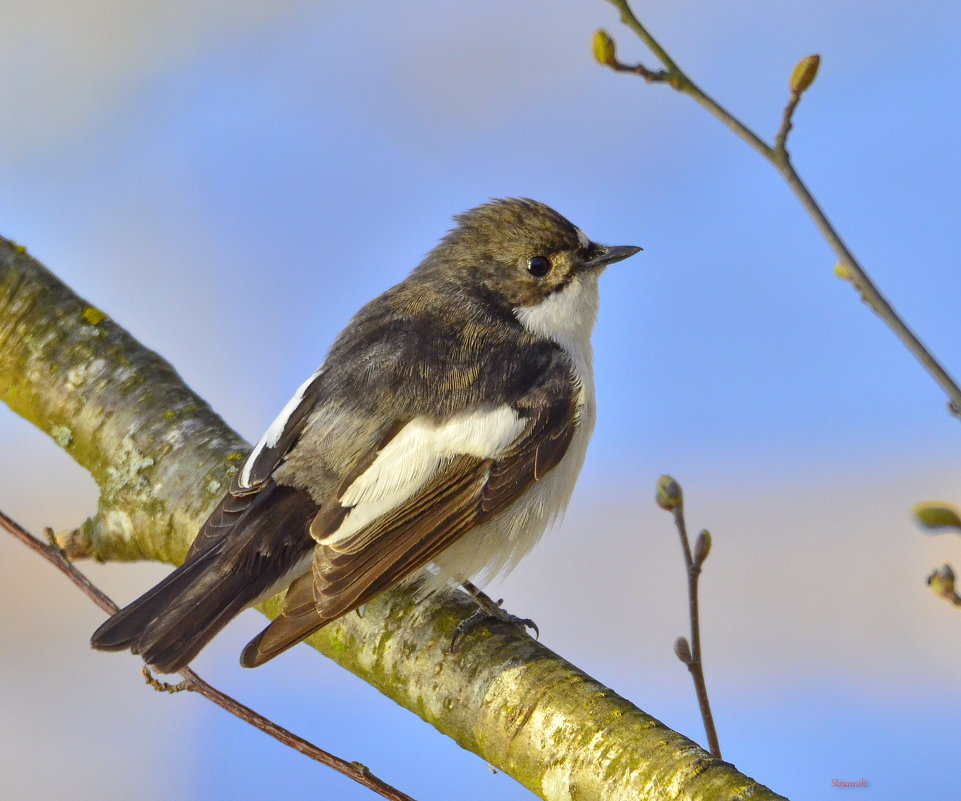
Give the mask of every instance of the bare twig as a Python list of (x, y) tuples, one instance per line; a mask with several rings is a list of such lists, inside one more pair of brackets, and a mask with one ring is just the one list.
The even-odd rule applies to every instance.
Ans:
[[(608, 0), (621, 13), (621, 19), (644, 43), (665, 67), (664, 76), (657, 79), (692, 98), (765, 158), (782, 176), (848, 273), (847, 277), (869, 306), (888, 326), (940, 386), (949, 398), (949, 410), (957, 417), (961, 417), (961, 388), (898, 315), (848, 248), (792, 165), (786, 146), (794, 112), (803, 92), (812, 81), (817, 69), (816, 57), (809, 57), (800, 62), (792, 75), (791, 94), (773, 145), (769, 144), (697, 86), (671, 58), (635, 15), (626, 0)], [(618, 72), (636, 72), (646, 79), (648, 70), (642, 72), (616, 61), (614, 42), (605, 32), (597, 32), (594, 38), (594, 52), (597, 60)], [(807, 83), (798, 89), (797, 81), (806, 62), (809, 66)], [(599, 50), (601, 41), (607, 46)]]
[(786, 148), (786, 142), (793, 125), (793, 115), (804, 92), (808, 89), (815, 79), (820, 63), (820, 56), (815, 54), (801, 60), (797, 65), (792, 73), (790, 81), (790, 93), (788, 102), (783, 113), (781, 126), (774, 139), (774, 151), (781, 158), (786, 160), (789, 158)]
[[(166, 692), (188, 691), (198, 693), (230, 713), (304, 755), (339, 772), (391, 801), (415, 801), (411, 797), (379, 779), (364, 765), (358, 762), (349, 762), (329, 753), (273, 722), (210, 685), (189, 668), (180, 671), (183, 681), (175, 685), (157, 681), (145, 666), (144, 674), (147, 681), (155, 690)], [(107, 614), (114, 614), (118, 609), (117, 605), (68, 560), (63, 551), (58, 547), (50, 529), (44, 530), (51, 544), (46, 544), (32, 535), (0, 510), (0, 525), (17, 539), (51, 563), (64, 574)]]
[(693, 553), (689, 542), (683, 508), (683, 493), (679, 484), (669, 476), (661, 476), (657, 486), (657, 502), (660, 507), (672, 513), (680, 538), (686, 566), (691, 634), (690, 645), (685, 637), (679, 637), (675, 643), (675, 654), (687, 667), (692, 677), (710, 751), (714, 757), (721, 759), (721, 752), (709, 701), (703, 667), (699, 622), (698, 581), (702, 566), (710, 551), (711, 540), (709, 532), (702, 530), (698, 536)]

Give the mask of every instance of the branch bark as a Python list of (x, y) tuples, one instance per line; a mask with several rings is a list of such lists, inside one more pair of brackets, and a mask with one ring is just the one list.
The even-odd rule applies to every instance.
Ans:
[[(579, 799), (751, 799), (765, 801), (782, 798), (657, 721), (522, 632), (498, 629), (469, 635), (455, 654), (448, 648), (454, 627), (473, 609), (468, 599), (438, 596), (418, 604), (405, 592), (390, 592), (369, 604), (362, 619), (354, 614), (327, 626), (307, 642), (547, 801)], [(101, 492), (98, 510), (70, 538), (67, 550), (105, 561), (140, 559), (180, 563), (196, 531), (245, 456), (249, 446), (185, 385), (172, 367), (93, 306), (78, 297), (19, 246), (0, 237), (0, 400), (55, 439), (96, 480)], [(261, 607), (270, 618), (279, 612), (278, 598)]]

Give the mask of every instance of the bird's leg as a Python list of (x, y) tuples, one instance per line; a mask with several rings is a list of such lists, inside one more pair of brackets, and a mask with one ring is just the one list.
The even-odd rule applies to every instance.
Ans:
[(540, 637), (537, 625), (531, 619), (521, 618), (509, 613), (501, 607), (502, 599), (495, 601), (471, 582), (465, 581), (461, 583), (462, 589), (476, 601), (478, 605), (477, 611), (459, 623), (452, 636), (451, 643), (451, 650), (457, 652), (461, 638), (481, 625), (494, 621), (532, 629), (536, 637)]

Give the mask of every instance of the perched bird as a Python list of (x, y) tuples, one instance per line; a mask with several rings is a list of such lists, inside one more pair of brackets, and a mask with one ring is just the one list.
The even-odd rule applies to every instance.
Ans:
[(598, 278), (606, 266), (636, 254), (640, 247), (597, 245), (557, 212), (530, 199), (495, 200), (454, 218), (457, 224), (406, 279), (363, 307), (335, 341), (324, 363), (299, 389), (251, 452), (225, 495), (200, 530), (183, 565), (148, 592), (108, 619), (91, 637), (94, 649), (132, 651), (161, 672), (179, 671), (242, 609), (287, 588), (282, 614), (245, 647), (240, 660), (245, 667), (258, 666), (394, 585), (417, 582), (424, 594), (477, 577), (487, 579), (511, 569), (567, 505), (596, 419), (590, 335), (598, 308)]

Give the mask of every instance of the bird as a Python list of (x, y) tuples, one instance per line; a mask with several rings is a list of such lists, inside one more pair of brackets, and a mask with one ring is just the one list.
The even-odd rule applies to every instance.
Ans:
[(591, 337), (598, 309), (598, 278), (607, 266), (636, 254), (641, 247), (599, 245), (551, 207), (527, 198), (495, 199), (454, 217), (455, 224), (408, 277), (361, 308), (334, 342), (321, 366), (298, 388), (233, 477), (229, 489), (202, 525), (182, 565), (99, 627), (90, 640), (96, 650), (129, 650), (163, 673), (179, 672), (243, 609), (287, 589), (281, 613), (243, 649), (240, 661), (244, 667), (257, 667), (397, 584), (412, 586), (420, 598), (458, 584), (469, 586), (507, 573), (568, 505), (596, 419)]

